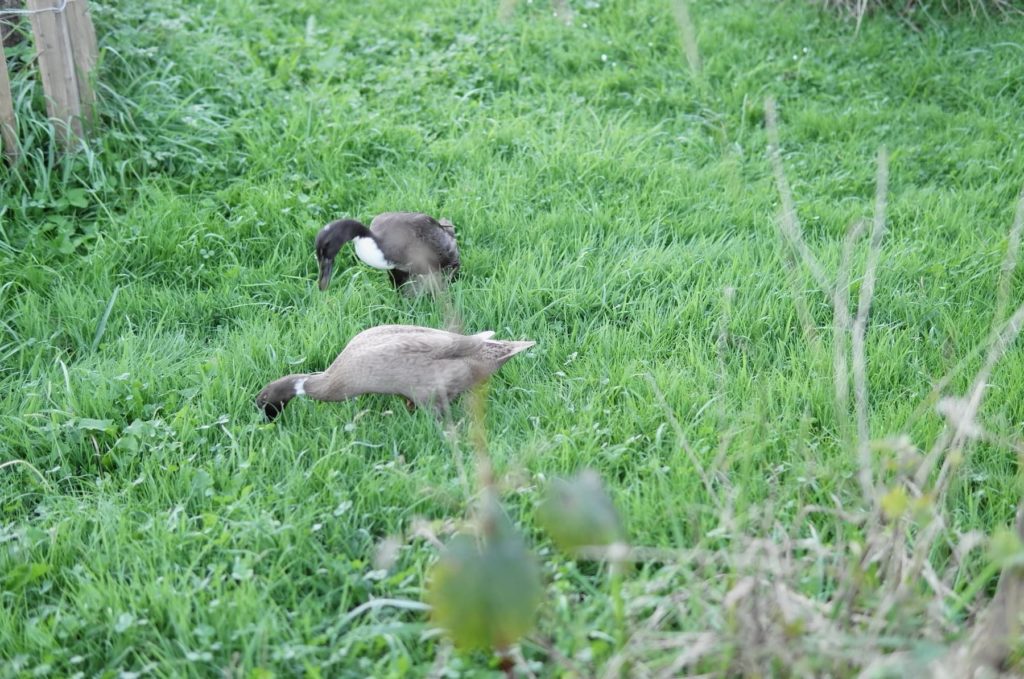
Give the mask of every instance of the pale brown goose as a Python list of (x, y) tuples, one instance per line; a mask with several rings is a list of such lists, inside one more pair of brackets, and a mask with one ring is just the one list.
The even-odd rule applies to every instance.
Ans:
[(337, 220), (323, 227), (317, 234), (315, 248), (319, 266), (319, 286), (322, 291), (328, 288), (336, 255), (345, 243), (352, 241), (357, 256), (365, 263), (374, 268), (388, 270), (396, 288), (408, 281), (411, 276), (423, 276), (439, 272), (455, 275), (461, 265), (453, 224), (447, 220), (437, 220), (426, 214), (414, 212), (390, 212), (381, 214), (373, 219), (369, 228), (354, 219)]
[(446, 412), (451, 401), (461, 393), (486, 379), (514, 355), (534, 345), (533, 341), (492, 340), (493, 330), (467, 335), (418, 326), (382, 325), (365, 330), (354, 336), (325, 372), (309, 374), (292, 374), (270, 382), (257, 396), (256, 404), (272, 422), (293, 397), (303, 396), (322, 401), (343, 401), (367, 393), (398, 394), (419, 407), (432, 407), (440, 416)]

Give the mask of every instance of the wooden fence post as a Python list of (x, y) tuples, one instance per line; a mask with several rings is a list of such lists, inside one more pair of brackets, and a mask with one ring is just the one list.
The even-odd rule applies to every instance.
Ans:
[(69, 0), (65, 10), (80, 98), (81, 114), (87, 130), (93, 122), (93, 107), (95, 96), (92, 88), (91, 75), (98, 58), (97, 38), (89, 10), (87, 0)]
[(12, 94), (10, 87), (10, 82), (2, 43), (0, 43), (0, 143), (9, 163), (13, 164), (18, 154), (18, 146)]
[(65, 148), (71, 148), (82, 135), (81, 102), (73, 58), (71, 40), (64, 11), (57, 11), (61, 0), (27, 0), (28, 9), (34, 13), (29, 15), (33, 30), (38, 61), (47, 107), (48, 116), (54, 121), (57, 140)]

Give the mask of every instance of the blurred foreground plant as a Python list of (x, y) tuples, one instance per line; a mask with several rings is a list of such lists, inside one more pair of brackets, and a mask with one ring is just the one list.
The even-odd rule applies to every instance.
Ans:
[(581, 550), (586, 547), (609, 546), (626, 541), (622, 520), (602, 484), (600, 476), (594, 470), (585, 470), (571, 480), (555, 479), (549, 484), (545, 498), (539, 508), (539, 521), (559, 548), (574, 557), (581, 555)]
[(455, 536), (445, 547), (431, 572), (426, 598), (432, 607), (434, 621), (448, 632), (457, 647), (464, 650), (493, 649), (503, 652), (533, 627), (541, 592), (539, 572), (533, 555), (502, 509), (492, 489), (486, 489), (478, 507), (476, 522), (477, 535), (463, 533)]
[(617, 648), (621, 649), (626, 643), (627, 634), (624, 596), (622, 590), (622, 579), (627, 569), (629, 549), (622, 521), (597, 472), (588, 469), (569, 480), (555, 479), (548, 485), (546, 496), (539, 508), (539, 520), (557, 546), (573, 558), (598, 558), (609, 562), (610, 594), (614, 608)]

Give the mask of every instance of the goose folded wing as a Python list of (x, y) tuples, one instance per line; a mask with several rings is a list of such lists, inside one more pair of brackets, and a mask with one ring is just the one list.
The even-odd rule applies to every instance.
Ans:
[(430, 335), (424, 336), (402, 335), (394, 337), (391, 341), (395, 352), (409, 354), (426, 354), (431, 358), (437, 360), (466, 358), (478, 354), (483, 346), (485, 341), (482, 336), (465, 336), (452, 334), (441, 336)]

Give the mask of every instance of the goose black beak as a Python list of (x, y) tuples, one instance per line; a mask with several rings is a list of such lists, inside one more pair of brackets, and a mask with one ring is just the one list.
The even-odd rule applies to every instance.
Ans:
[(262, 392), (257, 398), (255, 402), (256, 407), (262, 412), (268, 422), (273, 422), (276, 417), (280, 414), (283, 409), (283, 404), (277, 404), (269, 401), (269, 400)]
[(333, 258), (319, 258), (319, 289), (322, 291), (326, 290), (329, 285), (332, 273), (333, 265)]
[(268, 403), (263, 406), (263, 411), (267, 421), (272, 423), (280, 413), (282, 409), (276, 404)]

